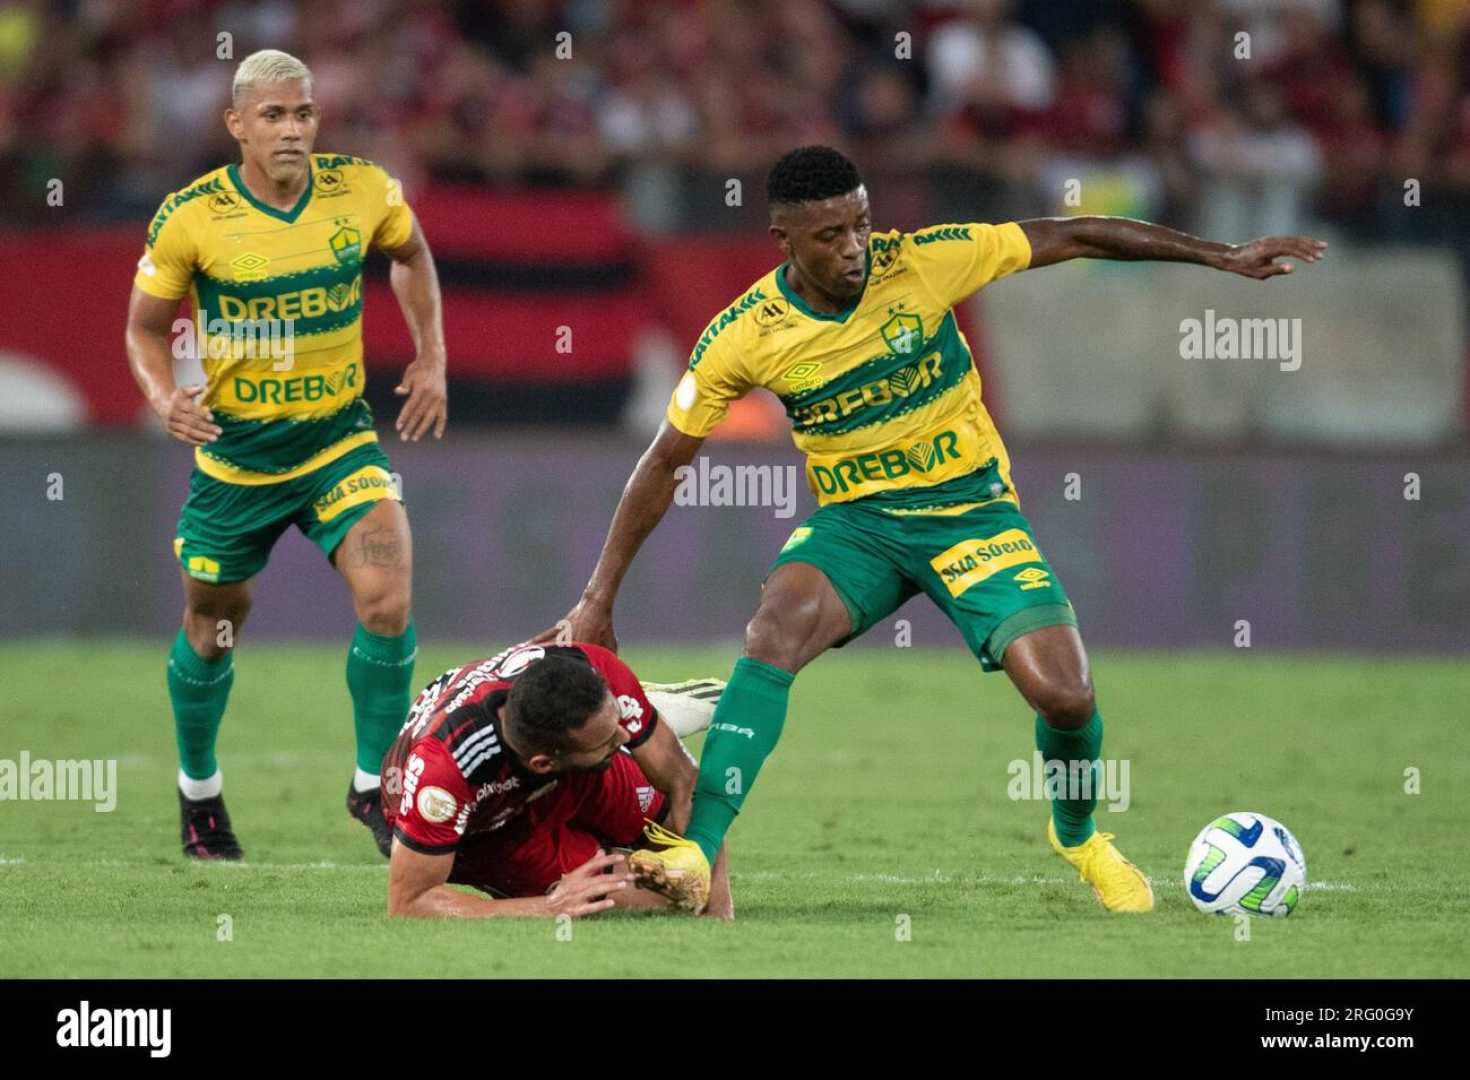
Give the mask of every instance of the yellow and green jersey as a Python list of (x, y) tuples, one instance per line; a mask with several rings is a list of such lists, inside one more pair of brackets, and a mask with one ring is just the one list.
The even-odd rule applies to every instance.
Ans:
[(413, 219), (396, 182), (370, 161), (343, 155), (314, 154), (307, 186), (294, 208), (282, 210), (261, 203), (247, 190), (236, 165), (219, 168), (165, 199), (151, 225), (134, 284), (145, 293), (169, 300), (190, 295), (200, 356), (208, 384), (205, 401), (223, 432), (216, 442), (196, 450), (197, 468), (215, 479), (240, 484), (276, 484), (306, 474), (377, 438), (363, 391), (363, 260), (369, 245), (392, 250), (409, 240)]
[(1018, 224), (937, 225), (914, 233), (891, 232), (869, 238), (867, 287), (852, 309), (832, 314), (813, 311), (786, 285), (784, 264), (764, 277), (710, 324), (693, 349), (688, 369), (675, 390), (666, 415), (672, 426), (694, 437), (706, 437), (726, 415), (730, 402), (758, 386), (771, 390), (785, 406), (797, 448), (805, 454), (808, 484), (821, 505), (866, 499), (893, 513), (959, 512), (998, 496), (1013, 499), (1008, 454), (981, 399), (981, 381), (952, 306), (987, 283), (1029, 266), (1032, 249)]

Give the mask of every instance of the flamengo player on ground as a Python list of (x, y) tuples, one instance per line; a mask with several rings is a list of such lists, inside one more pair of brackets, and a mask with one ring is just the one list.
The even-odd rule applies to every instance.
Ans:
[[(150, 227), (130, 301), (125, 347), (136, 380), (173, 437), (195, 447), (195, 466), (174, 543), (186, 596), (182, 627), (169, 654), (167, 679), (180, 755), (179, 793), (183, 852), (192, 858), (242, 858), (224, 803), (214, 747), (233, 677), (232, 648), (250, 609), (252, 584), (280, 535), (294, 523), (331, 560), (351, 591), (358, 622), (345, 666), (356, 728), (357, 768), (347, 796), (348, 813), (368, 826), (385, 856), (391, 837), (382, 819), (378, 786), (381, 758), (409, 707), (416, 643), (410, 614), (411, 542), (408, 521), (362, 394), (362, 262), (370, 245), (392, 258), (391, 281), (418, 350), (396, 390), (407, 398), (396, 425), (402, 439), (442, 433), (445, 422), (445, 355), (438, 279), (426, 240), (396, 185), (381, 168), (352, 156), (311, 154), (319, 123), (309, 70), (290, 55), (269, 49), (246, 58), (237, 68), (226, 125), (241, 147), (242, 163), (213, 171), (165, 200)], [(189, 294), (207, 386), (175, 386), (170, 340), (179, 300)]]
[[(682, 468), (735, 400), (759, 385), (773, 391), (786, 407), (819, 509), (793, 533), (775, 560), (703, 749), (687, 840), (629, 859), (638, 881), (677, 893), (696, 887), (781, 733), (794, 674), (824, 651), (859, 636), (921, 590), (955, 623), (985, 671), (1004, 670), (1035, 713), (1035, 739), (1045, 760), (1099, 762), (1103, 728), (1074, 611), (1019, 510), (1006, 450), (981, 400), (981, 383), (951, 309), (974, 291), (1008, 274), (1077, 258), (1183, 261), (1262, 280), (1292, 271), (1282, 256), (1316, 262), (1326, 245), (1305, 237), (1269, 237), (1240, 245), (1213, 243), (1144, 222), (1095, 216), (933, 226), (914, 233), (872, 233), (867, 192), (852, 162), (828, 147), (804, 147), (781, 158), (767, 180), (772, 237), (787, 259), (708, 325), (672, 398), (665, 422), (625, 487), (596, 569), (568, 619), (574, 638), (615, 646), (611, 614), (617, 590), (640, 545), (668, 508)], [(1150, 883), (1093, 825), (1095, 797), (1054, 799), (1047, 833), (1052, 847), (1075, 867), (1109, 911), (1148, 911), (1154, 906)]]
[[(383, 762), (384, 813), (395, 834), (390, 863), (388, 907), (390, 915), (471, 917), (585, 915), (611, 907), (667, 907), (667, 897), (631, 887), (623, 854), (606, 852), (608, 847), (633, 847), (645, 833), (664, 837), (659, 821), (683, 828), (697, 771), (673, 729), (655, 709), (633, 672), (609, 650), (591, 644), (522, 645), (448, 671), (423, 690)], [(708, 914), (733, 917), (723, 856), (716, 858)], [(446, 887), (450, 883), (471, 885), (499, 899), (484, 899)]]

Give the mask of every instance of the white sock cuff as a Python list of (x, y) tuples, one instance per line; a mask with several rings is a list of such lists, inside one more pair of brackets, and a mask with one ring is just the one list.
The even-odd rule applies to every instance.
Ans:
[(187, 799), (198, 801), (219, 796), (222, 790), (222, 772), (217, 768), (213, 775), (205, 779), (199, 780), (189, 778), (181, 768), (178, 775), (178, 787)]
[(374, 790), (380, 787), (380, 776), (375, 773), (370, 773), (358, 767), (355, 772), (352, 784), (354, 791), (360, 793)]

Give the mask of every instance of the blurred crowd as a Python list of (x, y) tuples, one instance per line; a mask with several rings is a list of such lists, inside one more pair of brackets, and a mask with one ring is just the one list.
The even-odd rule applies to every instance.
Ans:
[(1405, 205), (1470, 206), (1470, 0), (419, 0), (69, 0), (23, 0), (0, 9), (0, 220), (45, 220), (47, 180), (63, 178), (70, 208), (95, 220), (147, 214), (163, 193), (235, 155), (220, 120), (234, 63), (257, 47), (285, 47), (312, 65), (325, 122), (321, 146), (381, 160), (412, 187), (431, 181), (620, 187), (641, 224), (655, 230), (720, 227), (707, 195), (733, 176), (755, 185), (774, 156), (800, 142), (830, 141), (848, 150), (870, 176), (888, 181), (889, 218), (916, 220), (1082, 210), (1141, 214), (1228, 238), (1322, 222), (1368, 237), (1405, 235)]

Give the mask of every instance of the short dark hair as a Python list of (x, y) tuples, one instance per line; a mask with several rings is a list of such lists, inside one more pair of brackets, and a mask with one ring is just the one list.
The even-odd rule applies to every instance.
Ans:
[(515, 728), (516, 736), (526, 743), (527, 749), (539, 752), (562, 752), (570, 746), (569, 733), (580, 728), (603, 703), (608, 689), (601, 675), (587, 663), (570, 657), (551, 653), (533, 662), (515, 679), (506, 701), (507, 718)]
[(810, 145), (797, 148), (783, 155), (770, 170), (767, 179), (767, 201), (772, 205), (819, 201), (850, 193), (863, 184), (856, 165), (838, 150), (825, 145)]

